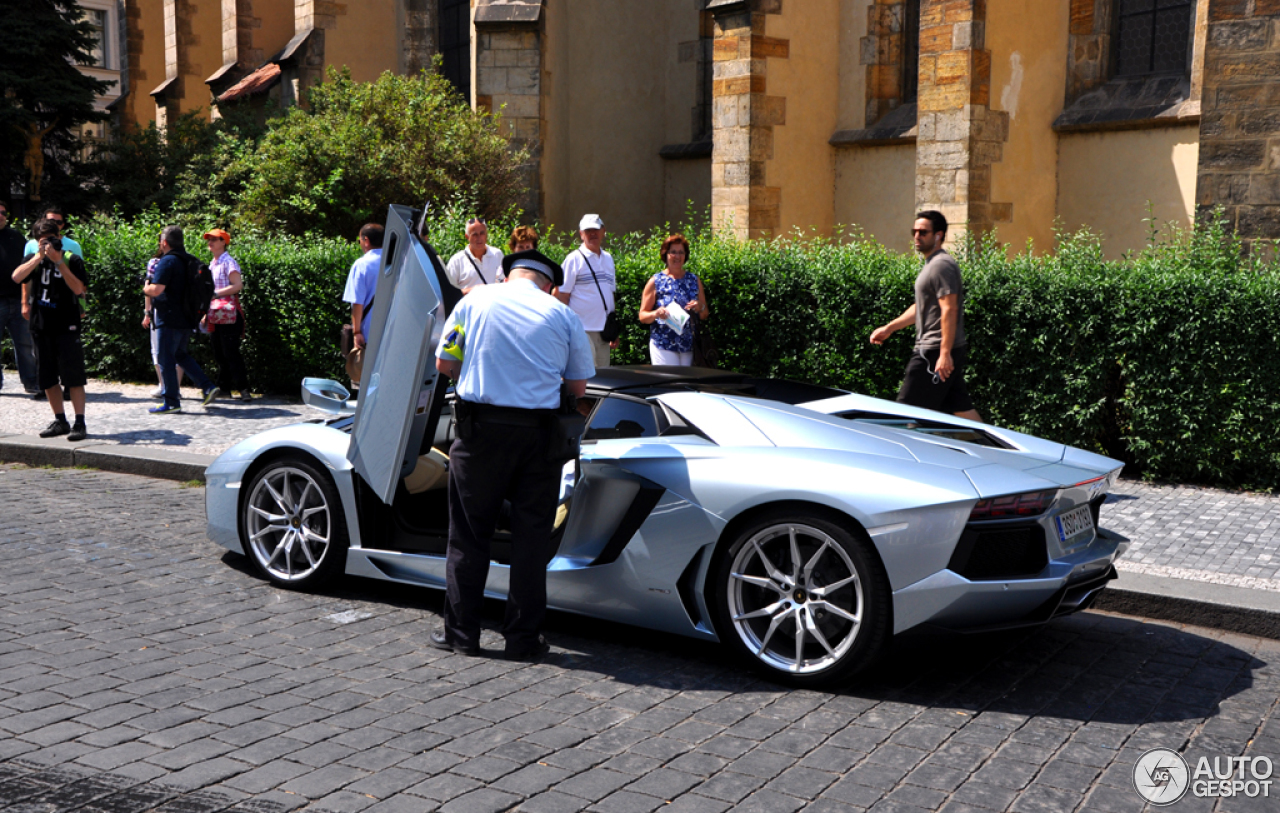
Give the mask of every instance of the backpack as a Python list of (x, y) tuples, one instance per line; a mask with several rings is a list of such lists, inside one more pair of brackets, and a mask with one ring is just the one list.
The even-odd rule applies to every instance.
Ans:
[(208, 311), (215, 291), (215, 287), (209, 267), (192, 254), (181, 255), (186, 274), (182, 305), (182, 314), (190, 327), (195, 329)]

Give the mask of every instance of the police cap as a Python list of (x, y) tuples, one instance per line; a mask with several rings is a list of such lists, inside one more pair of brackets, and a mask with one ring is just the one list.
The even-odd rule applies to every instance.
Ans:
[(525, 269), (534, 271), (543, 275), (550, 279), (555, 287), (561, 286), (564, 280), (562, 267), (537, 250), (528, 250), (505, 255), (502, 260), (503, 273), (509, 275), (513, 269)]

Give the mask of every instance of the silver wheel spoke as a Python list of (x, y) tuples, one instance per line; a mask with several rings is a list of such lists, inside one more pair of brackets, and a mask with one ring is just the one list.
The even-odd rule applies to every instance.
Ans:
[(255, 505), (251, 505), (250, 507), (253, 511), (266, 520), (271, 523), (283, 523), (287, 522), (287, 516), (280, 514), (273, 514)]
[(303, 507), (306, 503), (308, 494), (310, 493), (314, 486), (310, 481), (308, 481), (302, 493), (298, 499), (294, 511), (296, 513), (302, 511)]
[(327, 512), (328, 508), (324, 504), (316, 507), (304, 510), (301, 514), (301, 518), (305, 520), (311, 516), (319, 512)]
[(289, 513), (290, 508), (285, 497), (272, 486), (269, 478), (264, 478), (262, 483), (275, 501), (277, 505), (285, 514)]
[(758, 542), (753, 541), (753, 548), (763, 564), (770, 578), (781, 584), (786, 581), (785, 575), (775, 567), (771, 560), (767, 557)]
[(805, 621), (803, 617), (805, 614), (803, 610), (798, 610), (795, 614), (795, 623), (796, 627), (795, 640), (796, 645), (795, 660), (793, 670), (797, 671), (803, 668), (804, 663), (803, 650), (805, 634)]
[(813, 604), (820, 606), (826, 610), (855, 624), (860, 624), (860, 617), (849, 612), (829, 602), (824, 601), (820, 602), (816, 602)]
[(267, 534), (283, 532), (287, 533), (289, 530), (289, 525), (270, 525), (254, 533), (250, 537), (252, 541), (256, 541)]
[(731, 573), (732, 578), (763, 588), (768, 589), (780, 594), (783, 592), (777, 583), (766, 578), (737, 573)]
[(791, 584), (799, 584), (801, 581), (801, 559), (798, 544), (798, 530), (793, 526), (790, 527), (788, 536), (791, 556), (792, 570)]
[(767, 631), (760, 643), (756, 655), (762, 655), (767, 647), (770, 640), (781, 624), (794, 610), (788, 610), (775, 616), (771, 622)]
[(783, 609), (782, 602), (776, 602), (761, 609), (734, 616), (732, 620), (737, 621), (753, 618), (770, 616)]
[(835, 651), (822, 633), (810, 612), (806, 618), (808, 631), (831, 656), (835, 656)]
[(830, 540), (824, 540), (818, 550), (809, 560), (805, 565), (803, 569), (803, 582), (809, 591), (812, 575), (812, 571), (825, 551), (829, 548), (831, 544)]
[(858, 581), (856, 573), (846, 578), (840, 580), (829, 585), (818, 587), (810, 587), (806, 586), (809, 592), (815, 596), (824, 598), (828, 595), (851, 583)]

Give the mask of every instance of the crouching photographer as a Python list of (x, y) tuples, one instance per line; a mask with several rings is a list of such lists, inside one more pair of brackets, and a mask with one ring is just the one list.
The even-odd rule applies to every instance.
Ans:
[[(12, 279), (24, 286), (24, 301), (28, 303), (30, 327), (37, 359), (37, 386), (44, 391), (54, 414), (54, 421), (39, 435), (46, 438), (66, 434), (71, 442), (86, 438), (85, 413), (85, 364), (81, 333), (81, 309), (77, 298), (86, 294), (88, 276), (82, 258), (64, 249), (58, 223), (46, 218), (37, 222), (34, 228), (35, 252), (13, 272)], [(74, 409), (74, 425), (67, 422), (60, 380), (67, 387)]]

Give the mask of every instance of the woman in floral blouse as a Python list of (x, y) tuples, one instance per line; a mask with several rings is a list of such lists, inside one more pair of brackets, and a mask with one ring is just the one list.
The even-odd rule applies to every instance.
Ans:
[[(677, 233), (665, 238), (660, 254), (666, 268), (647, 282), (642, 297), (639, 318), (642, 323), (651, 325), (650, 351), (651, 363), (657, 365), (688, 366), (692, 364), (694, 336), (700, 321), (706, 319), (709, 314), (702, 282), (694, 275), (684, 269), (689, 256), (689, 243), (683, 235)], [(684, 309), (691, 317), (680, 332), (664, 323), (674, 315), (668, 309), (674, 304)]]

